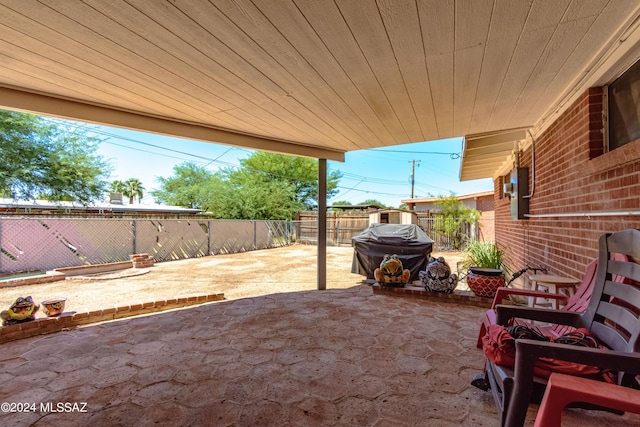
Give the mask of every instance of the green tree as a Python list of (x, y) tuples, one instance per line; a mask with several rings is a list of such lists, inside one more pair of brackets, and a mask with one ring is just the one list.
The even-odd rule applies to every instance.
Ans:
[(229, 171), (223, 171), (214, 175), (208, 182), (203, 191), (204, 208), (215, 218), (236, 219), (261, 219), (268, 220), (289, 219), (294, 217), (295, 213), (303, 208), (302, 204), (296, 200), (294, 186), (280, 182), (265, 180), (262, 176), (254, 174), (243, 174), (239, 176), (231, 172), (233, 179), (229, 177)]
[(42, 197), (51, 200), (74, 200), (85, 204), (103, 198), (110, 169), (108, 162), (97, 154), (99, 139), (88, 136), (86, 131), (55, 124), (35, 115), (0, 110), (0, 195), (17, 199), (26, 200)]
[(357, 204), (360, 205), (375, 205), (380, 207), (381, 208), (387, 208), (387, 206), (383, 203), (375, 199), (368, 199), (364, 201)]
[[(313, 210), (317, 208), (318, 190), (318, 161), (314, 159), (266, 152), (256, 152), (247, 158), (240, 161), (242, 167), (230, 175), (231, 180), (239, 179), (238, 175), (254, 174), (265, 182), (276, 182), (285, 187), (292, 187), (294, 192), (296, 201), (302, 204), (304, 210)], [(332, 197), (338, 193), (337, 186), (342, 175), (339, 171), (328, 171), (327, 176), (327, 199)]]
[(160, 189), (151, 192), (156, 202), (197, 209), (208, 209), (205, 202), (206, 196), (206, 187), (210, 185), (209, 181), (212, 179), (213, 174), (203, 167), (199, 166), (192, 162), (186, 162), (173, 167), (174, 174), (169, 178), (158, 177), (157, 180), (160, 185)]
[[(160, 202), (202, 209), (216, 218), (231, 219), (289, 219), (294, 218), (296, 211), (312, 209), (317, 204), (318, 164), (316, 160), (276, 154), (258, 152), (242, 160), (239, 168), (227, 168), (213, 174), (192, 163), (184, 163), (174, 168), (174, 176), (167, 178), (158, 178), (161, 188), (152, 192), (155, 199)], [(332, 172), (327, 176), (327, 194), (329, 198), (338, 192), (337, 187), (340, 172)]]
[(129, 197), (129, 204), (133, 204), (134, 197), (137, 197), (140, 204), (142, 196), (143, 198), (145, 188), (143, 186), (140, 180), (136, 178), (130, 178), (124, 182), (124, 187), (122, 192), (125, 196)]
[(439, 198), (434, 204), (440, 208), (440, 212), (434, 223), (434, 230), (447, 236), (451, 239), (452, 245), (454, 250), (460, 250), (466, 234), (466, 226), (472, 224), (477, 224), (481, 214), (475, 209), (470, 208), (464, 205), (456, 196), (453, 195)]
[(124, 182), (120, 180), (115, 180), (110, 183), (109, 190), (113, 193), (122, 193), (124, 192), (126, 187)]

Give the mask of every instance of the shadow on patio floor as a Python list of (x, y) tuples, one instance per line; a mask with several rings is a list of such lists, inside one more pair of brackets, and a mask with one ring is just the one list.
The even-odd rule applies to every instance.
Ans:
[[(7, 343), (2, 346), (0, 382), (5, 385), (0, 392), (1, 402), (34, 403), (36, 411), (0, 414), (2, 425), (123, 425), (308, 426), (321, 425), (344, 426), (497, 426), (498, 416), (491, 397), (469, 385), (470, 378), (482, 368), (483, 354), (474, 347), (482, 308), (374, 295), (368, 285), (344, 289), (294, 292), (218, 302), (170, 312), (94, 325), (79, 329)], [(576, 412), (567, 417), (568, 425), (614, 425), (625, 420), (613, 415)], [(59, 401), (80, 404), (61, 408), (80, 409), (86, 401), (86, 412), (54, 412)]]

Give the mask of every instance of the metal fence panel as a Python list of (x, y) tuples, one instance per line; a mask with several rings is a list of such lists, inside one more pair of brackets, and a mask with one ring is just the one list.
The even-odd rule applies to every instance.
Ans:
[(180, 219), (151, 219), (139, 220), (135, 219), (136, 241), (136, 253), (149, 253), (158, 262), (200, 257), (208, 255), (208, 221)]
[(264, 249), (282, 246), (291, 244), (291, 236), (290, 227), (288, 221), (262, 220), (217, 220), (211, 222), (211, 254), (219, 254), (238, 253), (258, 249)]
[(133, 236), (129, 220), (49, 218), (1, 218), (0, 223), (0, 245), (2, 252), (0, 256), (0, 272), (12, 272), (36, 270), (49, 270), (54, 268), (78, 266), (127, 260), (132, 250)]
[(286, 246), (291, 244), (291, 233), (289, 221), (257, 221), (257, 249), (265, 249)]
[(254, 249), (254, 221), (230, 220), (216, 221), (211, 223), (211, 229), (212, 243), (210, 251), (214, 254), (225, 254), (249, 251)]
[(128, 260), (131, 253), (149, 253), (158, 262), (198, 257), (214, 254), (224, 254), (289, 245), (292, 241), (291, 224), (286, 221), (268, 221), (134, 218), (125, 219), (107, 218), (91, 218), (1, 217), (0, 222), (0, 273), (10, 273), (37, 270), (49, 270), (57, 268), (101, 264)]

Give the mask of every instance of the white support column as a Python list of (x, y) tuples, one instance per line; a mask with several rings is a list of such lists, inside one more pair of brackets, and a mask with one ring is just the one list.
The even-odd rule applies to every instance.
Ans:
[(317, 286), (318, 290), (326, 290), (326, 225), (327, 209), (326, 204), (327, 194), (326, 187), (327, 165), (327, 159), (318, 159), (318, 218), (317, 257)]

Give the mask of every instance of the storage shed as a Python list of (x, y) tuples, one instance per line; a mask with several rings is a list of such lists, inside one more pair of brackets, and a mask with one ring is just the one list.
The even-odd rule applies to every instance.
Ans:
[(414, 212), (401, 209), (382, 209), (375, 211), (369, 213), (369, 224), (411, 224), (418, 225), (417, 214)]

